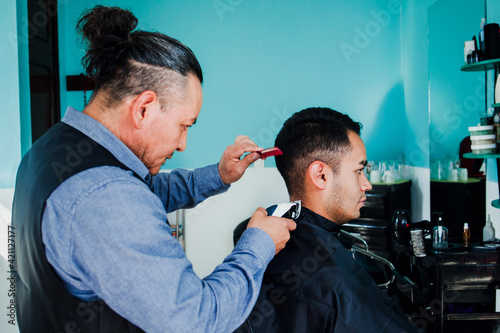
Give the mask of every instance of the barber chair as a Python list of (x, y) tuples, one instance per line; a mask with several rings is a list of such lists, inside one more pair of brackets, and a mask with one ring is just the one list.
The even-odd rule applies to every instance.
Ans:
[[(405, 285), (413, 286), (416, 284), (407, 277), (402, 275), (396, 270), (394, 265), (388, 260), (370, 251), (367, 243), (363, 238), (348, 232), (341, 230), (339, 234), (339, 238), (342, 238), (344, 246), (352, 252), (353, 258), (357, 260), (360, 265), (368, 271), (368, 272), (376, 282), (379, 280), (380, 270), (376, 276), (377, 271), (374, 272), (367, 267), (374, 267), (372, 262), (367, 262), (361, 257), (356, 254), (360, 254), (374, 261), (383, 265), (382, 267), (385, 268), (384, 272), (388, 270), (390, 272), (386, 281), (378, 283), (379, 288), (387, 290), (395, 280), (397, 278)], [(364, 248), (354, 244), (356, 241), (363, 244)], [(345, 241), (350, 241), (350, 249), (348, 246)]]

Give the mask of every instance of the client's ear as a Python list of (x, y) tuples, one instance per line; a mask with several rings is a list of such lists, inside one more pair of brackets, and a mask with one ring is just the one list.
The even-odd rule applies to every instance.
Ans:
[(327, 189), (326, 188), (326, 186), (327, 172), (329, 168), (327, 164), (321, 161), (313, 161), (309, 166), (307, 171), (307, 175), (309, 179), (310, 182), (317, 188), (321, 190)]

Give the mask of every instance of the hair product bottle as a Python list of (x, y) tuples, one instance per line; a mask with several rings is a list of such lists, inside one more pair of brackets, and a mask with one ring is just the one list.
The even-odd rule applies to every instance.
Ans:
[(438, 214), (437, 221), (437, 226), (433, 228), (433, 248), (436, 249), (447, 249), (448, 247), (448, 230), (443, 224), (443, 222), (442, 213), (436, 213)]
[(486, 20), (485, 18), (481, 18), (480, 28), (478, 36), (479, 38), (479, 47), (478, 49), (482, 51), (483, 55), (485, 51), (485, 42), (484, 31), (484, 27), (486, 24)]
[(485, 226), (483, 229), (483, 242), (495, 242), (495, 230), (493, 226), (490, 218), (490, 214), (488, 214), (488, 221), (487, 221)]
[(465, 246), (469, 246), (470, 242), (471, 234), (470, 236), (470, 231), (468, 223), (464, 223), (463, 238), (463, 242)]

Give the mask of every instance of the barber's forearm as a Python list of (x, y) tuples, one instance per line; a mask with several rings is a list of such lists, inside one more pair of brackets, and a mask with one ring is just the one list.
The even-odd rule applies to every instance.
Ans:
[[(214, 332), (232, 332), (238, 328), (250, 314), (257, 300), (260, 290), (265, 269), (274, 255), (274, 244), (269, 236), (264, 231), (254, 228), (251, 230), (247, 230), (242, 236), (232, 253), (225, 259), (223, 263), (216, 267), (213, 273), (202, 280), (213, 290), (213, 295), (217, 301), (216, 307), (217, 312), (205, 306), (205, 310), (208, 316), (206, 321), (217, 320), (213, 326), (207, 326), (205, 331)], [(202, 325), (203, 321), (199, 323)]]
[(183, 208), (190, 208), (195, 206), (209, 197), (226, 191), (229, 187), (222, 182), (218, 171), (217, 164), (191, 170), (179, 169), (172, 170), (170, 173), (160, 173), (153, 177), (154, 192), (162, 201), (167, 212), (171, 212)]
[[(120, 283), (125, 283), (127, 291), (115, 305), (118, 312), (149, 332), (232, 332), (243, 323), (253, 308), (259, 293), (265, 268), (274, 255), (274, 243), (263, 231), (254, 228), (245, 232), (232, 253), (208, 276), (202, 280), (197, 277), (183, 255), (181, 251), (173, 251), (169, 253), (177, 252), (178, 257), (151, 266), (149, 260), (163, 261), (163, 259), (144, 258), (141, 265), (124, 279), (120, 277)], [(116, 281), (106, 287), (113, 289), (120, 284)], [(112, 271), (121, 271), (116, 266)]]

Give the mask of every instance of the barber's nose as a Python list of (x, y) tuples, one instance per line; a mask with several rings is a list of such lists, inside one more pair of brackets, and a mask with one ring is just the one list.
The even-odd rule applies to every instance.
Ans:
[(178, 146), (176, 150), (180, 152), (184, 151), (186, 147), (186, 140), (181, 140), (181, 141)]
[(180, 152), (184, 151), (186, 149), (187, 143), (187, 135), (185, 134), (181, 136), (178, 146), (176, 150)]

